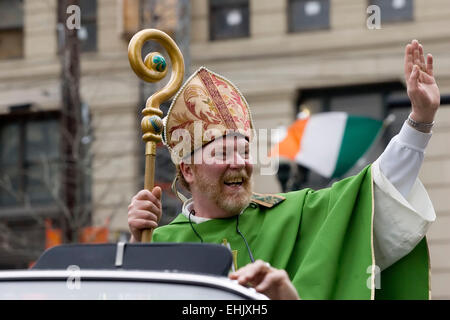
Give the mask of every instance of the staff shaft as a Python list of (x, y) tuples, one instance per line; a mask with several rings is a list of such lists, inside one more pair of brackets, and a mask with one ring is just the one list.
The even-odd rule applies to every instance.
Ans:
[[(155, 185), (154, 184), (155, 162), (156, 156), (155, 154), (147, 154), (146, 152), (145, 159), (145, 170), (144, 185), (144, 189), (149, 190), (151, 193)], [(142, 237), (141, 242), (145, 243), (149, 243), (152, 239), (153, 229), (145, 229), (142, 233)], [(153, 149), (154, 142), (147, 142), (146, 145), (146, 150), (149, 146), (149, 149)]]

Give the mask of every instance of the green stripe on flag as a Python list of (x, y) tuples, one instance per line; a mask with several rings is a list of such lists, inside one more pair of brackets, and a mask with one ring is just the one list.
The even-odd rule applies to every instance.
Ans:
[(382, 126), (382, 121), (364, 117), (352, 116), (348, 116), (345, 129), (335, 169), (333, 173), (332, 178), (340, 177), (353, 167), (359, 159), (360, 159), (373, 143), (378, 133)]

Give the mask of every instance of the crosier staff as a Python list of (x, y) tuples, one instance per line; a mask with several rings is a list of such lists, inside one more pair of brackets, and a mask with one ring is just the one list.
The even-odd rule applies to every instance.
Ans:
[[(128, 56), (130, 64), (137, 76), (147, 82), (157, 82), (163, 79), (167, 74), (167, 66), (164, 58), (159, 52), (153, 52), (147, 55), (143, 61), (142, 56), (142, 47), (145, 42), (151, 40), (156, 41), (162, 45), (169, 55), (172, 65), (172, 71), (170, 80), (165, 87), (155, 93), (147, 99), (145, 107), (142, 112), (144, 117), (141, 122), (141, 126), (143, 135), (142, 138), (145, 143), (145, 172), (144, 189), (152, 191), (154, 183), (156, 148), (157, 143), (161, 142), (161, 133), (163, 129), (163, 123), (161, 118), (164, 114), (160, 109), (160, 105), (171, 98), (178, 90), (181, 87), (184, 76), (184, 60), (181, 51), (173, 40), (165, 33), (156, 29), (144, 29), (134, 35), (130, 41), (128, 48)], [(142, 234), (142, 242), (151, 242), (153, 229), (145, 229)]]

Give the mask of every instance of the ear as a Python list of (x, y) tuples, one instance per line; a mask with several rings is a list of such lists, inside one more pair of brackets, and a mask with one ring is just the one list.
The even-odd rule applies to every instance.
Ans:
[(180, 165), (180, 170), (184, 178), (188, 184), (190, 184), (192, 183), (194, 179), (194, 175), (192, 166), (191, 164), (187, 164), (183, 162), (181, 162)]

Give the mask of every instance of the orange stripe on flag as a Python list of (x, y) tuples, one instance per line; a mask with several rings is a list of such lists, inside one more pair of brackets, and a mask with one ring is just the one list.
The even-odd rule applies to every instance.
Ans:
[(278, 144), (278, 151), (276, 147), (271, 151), (271, 156), (277, 156), (287, 158), (291, 160), (295, 160), (296, 155), (297, 155), (301, 148), (301, 142), (304, 130), (309, 119), (310, 118), (302, 118), (293, 123), (288, 129), (286, 137)]

